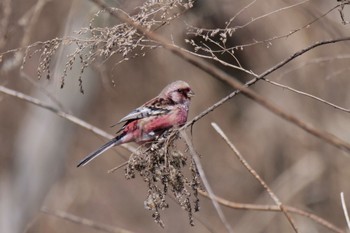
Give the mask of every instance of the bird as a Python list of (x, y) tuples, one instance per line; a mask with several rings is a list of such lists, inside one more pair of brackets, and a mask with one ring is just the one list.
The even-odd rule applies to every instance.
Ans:
[(81, 160), (77, 165), (77, 167), (84, 166), (103, 153), (111, 148), (125, 143), (134, 142), (141, 144), (155, 140), (166, 131), (172, 128), (183, 126), (187, 121), (191, 98), (195, 95), (189, 84), (184, 81), (179, 80), (169, 84), (156, 96), (131, 112), (115, 124), (112, 127), (124, 122), (124, 124), (119, 131), (116, 132), (117, 136), (112, 139), (95, 151), (91, 153)]

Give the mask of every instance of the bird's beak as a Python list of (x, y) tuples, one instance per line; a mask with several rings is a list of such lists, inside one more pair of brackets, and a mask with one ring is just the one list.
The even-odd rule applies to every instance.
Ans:
[(191, 89), (187, 94), (188, 97), (190, 98), (194, 96), (195, 96), (195, 94)]

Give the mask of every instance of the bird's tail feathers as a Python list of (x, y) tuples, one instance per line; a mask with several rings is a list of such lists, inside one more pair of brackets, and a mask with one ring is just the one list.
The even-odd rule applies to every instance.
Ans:
[(83, 159), (81, 160), (77, 166), (77, 167), (84, 166), (97, 157), (109, 149), (120, 144), (121, 142), (121, 140), (118, 140), (122, 137), (118, 137), (114, 138), (102, 146), (97, 150), (93, 152), (88, 155)]

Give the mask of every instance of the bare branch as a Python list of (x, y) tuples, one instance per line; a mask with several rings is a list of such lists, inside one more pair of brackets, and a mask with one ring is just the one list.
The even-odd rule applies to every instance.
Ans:
[(344, 11), (343, 13), (344, 9), (344, 6), (350, 4), (350, 2), (347, 0), (340, 0), (341, 3), (339, 8), (338, 11), (339, 11), (343, 26), (344, 25), (349, 24), (350, 22), (346, 20), (345, 21)]
[(198, 155), (193, 147), (191, 140), (188, 137), (185, 131), (183, 130), (179, 132), (181, 132), (181, 136), (185, 141), (188, 146), (191, 153), (193, 159), (197, 167), (200, 176), (206, 189), (213, 204), (221, 220), (226, 228), (228, 232), (232, 233), (233, 231), (224, 214), (218, 203), (214, 198), (215, 196), (206, 177)]
[(268, 193), (276, 204), (278, 205), (280, 209), (284, 214), (289, 222), (293, 228), (295, 232), (299, 232), (295, 224), (293, 219), (289, 215), (285, 209), (285, 207), (279, 199), (270, 188), (267, 184), (259, 175), (249, 164), (234, 145), (228, 138), (217, 124), (213, 122), (214, 123), (211, 123), (212, 126), (216, 131), (229, 146), (232, 149), (236, 156), (239, 160), (246, 168), (259, 182), (264, 188)]
[(306, 0), (299, 2), (292, 5), (286, 6), (265, 14), (254, 18), (245, 24), (243, 25), (234, 27), (235, 29), (239, 29), (243, 28), (256, 21), (260, 19), (264, 18), (273, 14), (275, 14), (285, 10), (287, 10), (294, 7), (304, 4), (307, 2), (311, 1), (309, 0)]
[(295, 93), (300, 94), (302, 95), (318, 101), (342, 111), (349, 113), (350, 111), (350, 109), (344, 108), (334, 104), (321, 98), (315, 96), (308, 93), (303, 92), (290, 87), (276, 82), (270, 80), (265, 78), (263, 78), (263, 80), (271, 84), (288, 90)]
[[(44, 103), (38, 99), (32, 97), (0, 85), (0, 92), (12, 96), (30, 103), (50, 111), (59, 116), (80, 126), (96, 134), (105, 138), (110, 139), (114, 138), (114, 135), (109, 134), (102, 130), (76, 117), (60, 110), (50, 105)], [(120, 146), (128, 150), (133, 153), (137, 151), (131, 146), (125, 144)]]
[(255, 1), (257, 0), (254, 0), (248, 4), (236, 13), (226, 24), (226, 28), (228, 28), (231, 24), (239, 15), (250, 7), (257, 2)]
[(45, 214), (54, 216), (55, 217), (70, 221), (71, 222), (85, 226), (102, 232), (111, 233), (132, 233), (131, 231), (121, 228), (104, 224), (93, 221), (89, 219), (84, 218), (62, 211), (54, 210), (50, 210), (46, 207), (42, 207), (41, 211)]
[[(214, 197), (218, 203), (227, 207), (235, 209), (247, 210), (262, 211), (276, 211), (280, 212), (281, 211), (279, 206), (277, 205), (264, 205), (254, 204), (240, 203), (229, 201), (228, 200), (221, 197), (215, 196)], [(316, 222), (334, 232), (340, 233), (344, 233), (346, 232), (342, 230), (326, 220), (320, 217), (309, 212), (304, 211), (291, 206), (285, 205), (285, 209), (287, 212), (295, 214), (306, 217)], [(211, 199), (208, 193), (200, 190), (197, 191), (203, 196), (207, 198)]]

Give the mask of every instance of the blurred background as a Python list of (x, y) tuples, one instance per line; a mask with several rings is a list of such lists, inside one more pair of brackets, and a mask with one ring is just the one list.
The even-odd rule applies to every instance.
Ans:
[[(125, 180), (123, 168), (109, 175), (106, 171), (125, 162), (131, 153), (120, 147), (106, 153), (87, 166), (77, 169), (76, 164), (83, 157), (103, 144), (107, 140), (44, 109), (0, 93), (0, 232), (100, 232), (95, 229), (44, 213), (41, 209), (65, 212), (100, 223), (127, 229), (132, 232), (226, 232), (210, 200), (200, 196), (200, 211), (195, 214), (195, 226), (191, 228), (186, 212), (169, 198), (170, 207), (160, 213), (165, 225), (164, 230), (153, 221), (150, 211), (146, 210), (143, 203), (147, 196), (147, 186), (140, 178)], [(99, 8), (92, 1), (40, 0), (2, 0), (0, 6), (0, 85), (27, 94), (113, 134), (116, 129), (109, 127), (129, 112), (155, 96), (166, 84), (179, 79), (188, 82), (196, 94), (192, 101), (189, 120), (234, 90), (230, 87), (161, 48), (146, 50), (145, 56), (137, 56), (121, 63), (123, 57), (117, 54), (105, 61), (101, 58), (86, 68), (81, 77), (84, 93), (80, 92), (79, 79), (82, 64), (76, 62), (65, 78), (64, 88), (60, 89), (62, 76), (69, 60), (67, 56), (75, 52), (74, 44), (60, 46), (48, 62), (51, 79), (37, 78), (44, 51), (26, 50), (7, 51), (62, 37), (80, 37), (75, 32), (88, 25)], [(344, 192), (346, 200), (350, 203), (350, 159), (349, 155), (294, 126), (241, 95), (238, 95), (201, 119), (193, 127), (193, 144), (200, 155), (204, 170), (215, 194), (228, 200), (241, 203), (274, 204), (263, 188), (236, 158), (231, 150), (215, 132), (209, 123), (216, 122), (238, 148), (246, 159), (267, 183), (283, 203), (314, 213), (346, 232), (346, 224), (340, 201), (340, 192)], [(230, 25), (238, 28), (227, 39), (227, 46), (240, 46), (250, 44), (234, 51), (234, 57), (222, 53), (220, 59), (236, 65), (236, 58), (244, 68), (259, 74), (296, 52), (316, 42), (349, 36), (349, 24), (343, 24), (336, 1), (311, 0), (307, 1), (254, 1), (200, 0), (156, 32), (180, 46), (193, 51), (193, 47), (184, 39), (203, 45), (204, 39), (191, 33), (191, 26), (208, 29), (225, 28), (227, 22), (235, 16)], [(316, 48), (296, 59), (266, 78), (314, 95), (346, 108), (350, 106), (349, 76), (350, 43), (345, 41)], [(282, 109), (319, 128), (350, 142), (349, 112), (339, 110), (309, 98), (261, 81), (251, 88), (276, 104)], [(235, 232), (294, 232), (282, 212), (242, 210), (222, 207), (225, 215)], [(171, 1), (139, 1), (109, 0), (108, 5), (119, 8), (133, 16), (147, 3), (156, 3), (160, 6)], [(305, 217), (292, 215), (300, 232), (333, 232)], [(209, 60), (242, 82), (247, 82), (253, 76)], [(102, 14), (95, 19), (97, 25), (112, 25), (120, 23), (107, 14)], [(350, 17), (349, 6), (345, 5), (342, 11), (345, 20)], [(89, 34), (82, 34), (80, 38), (89, 39)], [(294, 34), (287, 35), (297, 29)]]

